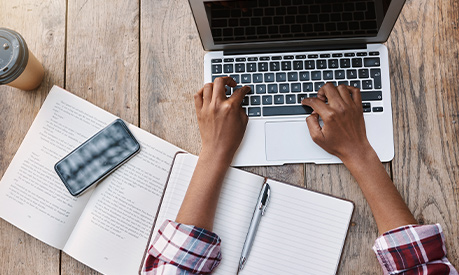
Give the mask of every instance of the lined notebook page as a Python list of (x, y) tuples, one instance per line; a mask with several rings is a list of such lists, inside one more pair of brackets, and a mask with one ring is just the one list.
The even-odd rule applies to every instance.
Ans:
[(335, 274), (339, 261), (353, 210), (353, 203), (274, 181), (268, 180), (272, 191), (271, 199), (264, 215), (261, 220), (254, 244), (246, 265), (240, 274)]
[[(237, 169), (229, 169), (224, 181), (216, 214), (213, 231), (222, 239), (222, 250), (223, 260), (213, 274), (236, 274), (242, 249), (256, 202), (265, 178)], [(189, 154), (178, 154), (174, 163), (155, 227), (153, 235), (165, 219), (175, 220), (177, 214), (184, 197), (195, 167), (197, 162), (197, 157)]]

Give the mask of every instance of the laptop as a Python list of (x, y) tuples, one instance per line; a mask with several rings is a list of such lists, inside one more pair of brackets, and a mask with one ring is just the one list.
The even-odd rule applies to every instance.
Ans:
[(236, 166), (257, 166), (280, 165), (288, 163), (305, 163), (328, 164), (342, 162), (336, 157), (329, 154), (313, 142), (304, 119), (311, 113), (311, 109), (300, 104), (303, 98), (317, 96), (317, 91), (327, 82), (350, 85), (361, 89), (363, 109), (368, 139), (382, 162), (391, 161), (394, 156), (393, 128), (388, 57), (388, 50), (382, 43), (386, 41), (400, 13), (405, 1), (385, 0), (275, 0), (223, 1), (189, 0), (190, 5), (204, 49), (208, 51), (204, 59), (204, 83), (211, 82), (218, 76), (232, 76), (239, 85), (235, 88), (227, 87), (226, 93), (229, 97), (235, 89), (248, 84), (253, 90), (241, 103), (249, 118), (246, 134), (232, 164)]

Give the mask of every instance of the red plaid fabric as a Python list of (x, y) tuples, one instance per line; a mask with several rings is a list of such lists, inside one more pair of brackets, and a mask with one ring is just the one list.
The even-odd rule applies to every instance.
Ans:
[(441, 226), (437, 224), (435, 225), (410, 225), (401, 227), (388, 231), (376, 239), (373, 249), (375, 252), (385, 274), (406, 274), (404, 275), (419, 274), (425, 275), (430, 274), (442, 274), (457, 275), (458, 273), (446, 257), (446, 250)]
[(150, 248), (143, 273), (148, 274), (210, 274), (215, 267), (221, 262), (221, 239), (214, 233), (198, 227), (177, 223), (173, 221), (166, 220), (160, 228)]

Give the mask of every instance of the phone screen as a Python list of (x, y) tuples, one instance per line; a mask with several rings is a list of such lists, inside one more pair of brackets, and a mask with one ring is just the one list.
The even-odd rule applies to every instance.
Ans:
[(76, 197), (92, 185), (98, 182), (104, 178), (139, 151), (140, 145), (121, 119), (117, 119), (111, 124), (94, 135), (60, 161), (56, 163), (55, 170), (71, 194)]

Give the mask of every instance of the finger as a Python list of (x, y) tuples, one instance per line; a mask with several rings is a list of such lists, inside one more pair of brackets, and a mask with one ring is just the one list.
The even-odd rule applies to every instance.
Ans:
[(243, 86), (243, 87), (238, 89), (234, 91), (230, 98), (228, 100), (237, 104), (240, 105), (242, 102), (247, 93), (249, 93), (251, 90), (252, 89), (248, 86)]
[(318, 92), (318, 96), (321, 95), (326, 95), (324, 96), (328, 99), (328, 103), (333, 106), (334, 105), (340, 105), (344, 103), (344, 102), (339, 94), (339, 93), (335, 86), (331, 83), (326, 83)]
[(313, 114), (312, 114), (306, 118), (306, 122), (309, 130), (310, 135), (313, 141), (319, 145), (323, 143), (324, 137), (322, 131), (322, 129), (319, 123), (319, 116), (317, 113)]
[(212, 100), (216, 101), (217, 99), (221, 100), (225, 100), (226, 98), (226, 85), (227, 85), (231, 87), (237, 86), (235, 80), (231, 77), (219, 77), (214, 80), (214, 81), (212, 97)]
[(351, 96), (350, 91), (347, 87), (346, 85), (339, 85), (337, 88), (339, 94), (345, 103), (349, 105), (349, 104), (353, 104), (353, 102)]
[(195, 107), (196, 109), (196, 113), (199, 113), (202, 108), (203, 104), (203, 88), (201, 88), (194, 96)]
[(356, 105), (362, 107), (362, 99), (360, 89), (355, 87), (348, 86), (349, 91), (350, 90), (352, 97), (352, 99)]
[(306, 98), (302, 100), (302, 105), (306, 105), (311, 107), (314, 111), (316, 113), (321, 116), (322, 116), (327, 112), (330, 107), (323, 101), (321, 99), (315, 98)]
[(212, 83), (206, 83), (202, 89), (203, 91), (203, 106), (204, 104), (208, 104), (210, 103), (212, 98), (213, 88), (214, 84)]

